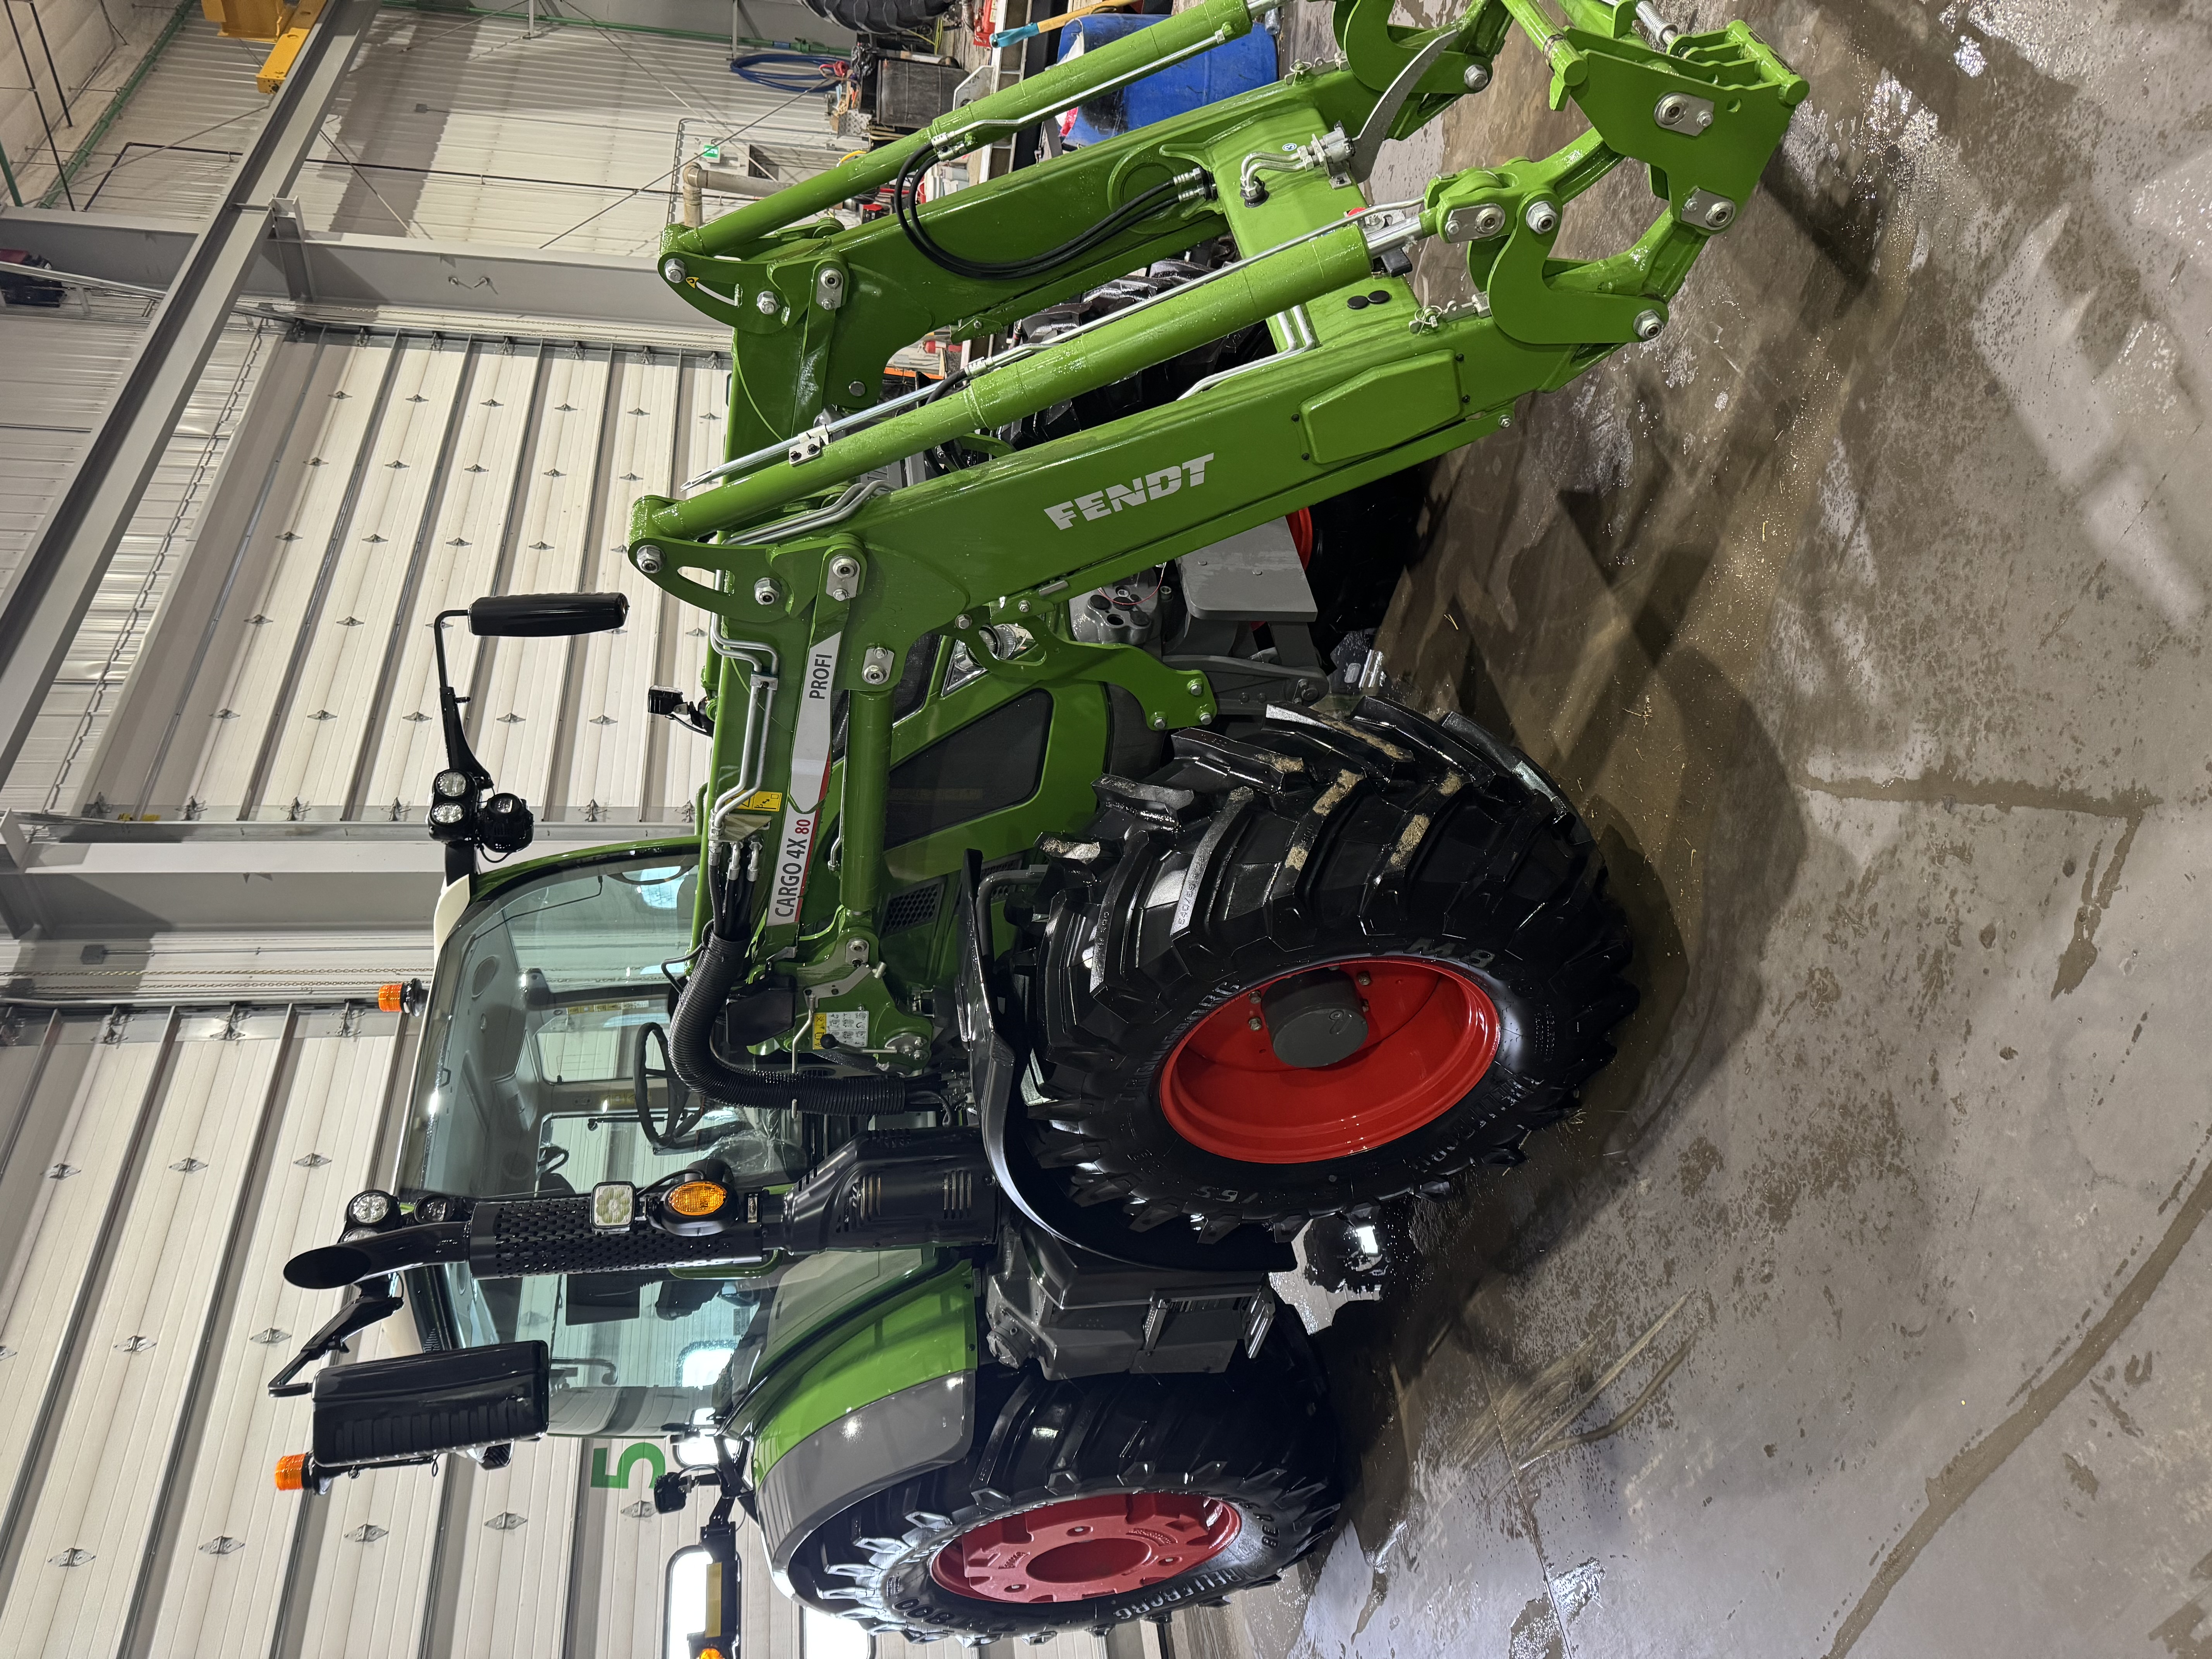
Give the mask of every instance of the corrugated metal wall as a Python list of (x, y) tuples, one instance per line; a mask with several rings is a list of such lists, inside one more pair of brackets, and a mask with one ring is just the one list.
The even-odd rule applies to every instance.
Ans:
[(5, 594), (33, 534), (57, 498), (129, 363), (152, 307), (147, 299), (113, 294), (88, 295), (82, 289), (58, 308), (0, 307), (0, 363), (6, 364), (7, 407), (0, 414), (0, 594)]
[(167, 18), (167, 9), (116, 7), (112, 12), (99, 0), (18, 0), (9, 11), (15, 28), (0, 33), (0, 146), (25, 201), (34, 201), (51, 185)]
[(368, 1180), (374, 1141), (401, 1048), (394, 1018), (355, 1006), (143, 1010), (126, 1016), (18, 1017), (12, 1093), (0, 1102), (9, 1150), (0, 1182), (15, 1197), (9, 1274), (0, 1291), (0, 1454), (13, 1474), (0, 1520), (0, 1553), (11, 1568), (0, 1603), (0, 1653), (265, 1652), (283, 1595), (301, 1505), (274, 1492), (267, 1471), (305, 1427), (299, 1402), (270, 1401), (262, 1384), (299, 1335), (326, 1316), (324, 1300), (286, 1287), (277, 1269), (286, 1255), (328, 1237), (338, 1205)]
[[(225, 329), (144, 494), (58, 677), (50, 686), (36, 726), (0, 793), (0, 808), (68, 811), (97, 795), (86, 769), (98, 750), (161, 603), (196, 542), (198, 526), (283, 324), (240, 318)], [(0, 555), (9, 577), (56, 496), (135, 351), (151, 301), (76, 290), (58, 311), (10, 307), (0, 313), (0, 352), (15, 420), (0, 426)]]
[[(683, 615), (619, 559), (630, 505), (641, 492), (665, 490), (718, 453), (726, 361), (709, 356), (517, 340), (312, 330), (278, 348), (308, 359), (283, 411), (291, 433), (266, 475), (232, 483), (261, 501), (239, 550), (241, 572), (213, 627), (231, 646), (210, 656), (185, 696), (189, 717), (138, 806), (165, 817), (417, 821), (440, 752), (431, 618), (484, 593), (618, 586), (633, 597), (629, 626), (589, 641), (474, 641), (463, 624), (447, 629), (455, 679), (471, 690), (472, 741), (501, 785), (524, 793), (544, 818), (627, 824), (686, 823), (705, 765), (705, 744), (645, 714), (645, 689), (653, 682), (696, 684), (706, 638), (699, 618)], [(122, 778), (83, 777), (77, 795), (126, 804)]]
[[(702, 142), (751, 142), (788, 147), (824, 166), (836, 156), (818, 96), (770, 93), (730, 73), (726, 48), (701, 41), (568, 26), (527, 36), (522, 20), (391, 10), (375, 20), (297, 191), (310, 229), (613, 252), (650, 253), (669, 216), (680, 131), (693, 155)], [(195, 19), (179, 32), (79, 173), (78, 198), (100, 211), (193, 217), (209, 210), (268, 103), (253, 84), (264, 48), (223, 40)]]

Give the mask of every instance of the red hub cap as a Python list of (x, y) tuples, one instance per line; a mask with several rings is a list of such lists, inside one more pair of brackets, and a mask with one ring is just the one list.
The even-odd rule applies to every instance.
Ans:
[(1480, 987), (1458, 972), (1435, 963), (1401, 958), (1350, 960), (1328, 965), (1355, 988), (1366, 1033), (1352, 1052), (1328, 1065), (1295, 1065), (1281, 1057), (1266, 1013), (1287, 1000), (1270, 997), (1271, 988), (1297, 982), (1303, 988), (1319, 977), (1310, 969), (1261, 984), (1211, 1012), (1176, 1045), (1161, 1073), (1158, 1099), (1170, 1125), (1191, 1144), (1224, 1158), (1269, 1165), (1318, 1162), (1371, 1150), (1419, 1129), (1461, 1101), (1489, 1069), (1499, 1044), (1499, 1021), (1495, 1005)]
[(1162, 1492), (1104, 1495), (1050, 1504), (980, 1525), (943, 1547), (931, 1561), (931, 1577), (944, 1589), (973, 1599), (1022, 1604), (1069, 1602), (1129, 1592), (1177, 1577), (1216, 1555), (1236, 1537), (1242, 1523), (1238, 1511), (1228, 1504), (1194, 1493)]

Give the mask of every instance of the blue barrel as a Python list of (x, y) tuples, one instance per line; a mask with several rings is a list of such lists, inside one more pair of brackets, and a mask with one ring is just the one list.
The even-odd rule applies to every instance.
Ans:
[[(1279, 78), (1275, 40), (1262, 27), (1256, 27), (1245, 34), (1079, 106), (1066, 140), (1076, 145), (1092, 143), (1272, 83)], [(1059, 58), (1064, 62), (1080, 49), (1105, 45), (1162, 20), (1156, 16), (1095, 13), (1065, 27)]]

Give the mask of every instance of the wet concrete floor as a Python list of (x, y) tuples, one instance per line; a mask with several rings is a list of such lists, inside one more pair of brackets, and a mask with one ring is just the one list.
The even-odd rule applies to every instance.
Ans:
[[(2203, 412), (2212, 397), (2212, 10), (2177, 0), (1853, 0), (1832, 5), (1698, 2), (1696, 23), (1742, 14), (1814, 87), (1758, 198), (1699, 264), (1663, 337), (1523, 408), (1513, 430), (1436, 467), (1425, 553), (1401, 586), (1382, 641), (1401, 685), (1506, 727), (1585, 807), (1635, 927), (1643, 1005), (1577, 1119), (1419, 1218), (1423, 1256), (1378, 1300), (1345, 1308), (1325, 1336), (1358, 1474), (1340, 1535), (1277, 1589), (1175, 1621), (1178, 1656), (2212, 1656), (2211, 1097), (2205, 1078), (2212, 733), (2203, 659), (2212, 543)], [(1535, 58), (1516, 44), (1491, 90), (1385, 162), (1407, 174), (1552, 149), (1571, 128), (1545, 111)], [(1622, 246), (1650, 213), (1642, 182), (1623, 171), (1567, 215), (1570, 252)], [(1428, 250), (1419, 276), (1431, 299), (1462, 291), (1448, 251)], [(1290, 39), (1310, 58), (1322, 8), (1302, 5)]]

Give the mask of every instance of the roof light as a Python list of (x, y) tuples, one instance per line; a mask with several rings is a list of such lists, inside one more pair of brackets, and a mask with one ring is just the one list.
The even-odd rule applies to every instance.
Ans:
[(393, 1201), (389, 1194), (374, 1188), (358, 1193), (349, 1202), (346, 1213), (350, 1220), (366, 1226), (374, 1226), (384, 1221), (392, 1212)]
[(281, 1492), (302, 1492), (306, 1489), (307, 1454), (296, 1453), (280, 1457), (276, 1465), (274, 1477), (276, 1488)]
[(635, 1189), (630, 1182), (600, 1182), (593, 1188), (591, 1195), (592, 1224), (595, 1230), (605, 1231), (627, 1231), (634, 1215)]

